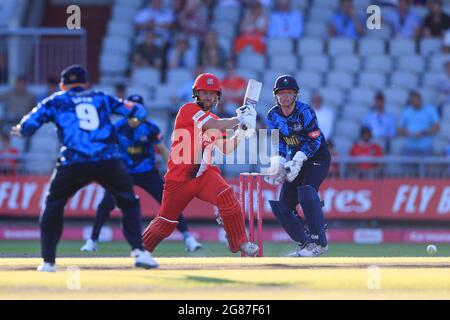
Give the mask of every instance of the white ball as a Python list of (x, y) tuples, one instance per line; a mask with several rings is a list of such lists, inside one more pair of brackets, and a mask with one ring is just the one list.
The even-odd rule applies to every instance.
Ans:
[(437, 247), (434, 245), (428, 245), (426, 249), (426, 250), (429, 255), (433, 255), (437, 253)]

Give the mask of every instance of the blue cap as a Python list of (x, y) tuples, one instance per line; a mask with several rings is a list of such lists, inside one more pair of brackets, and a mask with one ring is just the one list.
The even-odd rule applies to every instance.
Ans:
[(61, 79), (60, 81), (64, 84), (85, 83), (89, 82), (88, 81), (88, 75), (86, 69), (78, 65), (73, 65), (68, 67), (61, 72)]
[(299, 87), (294, 77), (290, 75), (282, 75), (277, 78), (274, 85), (273, 90), (273, 91), (275, 95), (278, 90), (288, 89), (292, 89), (298, 91), (299, 91)]
[(130, 95), (126, 100), (127, 100), (138, 103), (139, 104), (143, 105), (144, 103), (143, 97), (139, 95), (135, 94), (134, 95)]

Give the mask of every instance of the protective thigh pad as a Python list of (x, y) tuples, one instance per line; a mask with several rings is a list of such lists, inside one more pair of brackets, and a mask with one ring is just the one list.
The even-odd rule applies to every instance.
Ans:
[(324, 215), (322, 209), (322, 204), (320, 200), (319, 196), (317, 192), (313, 187), (308, 185), (298, 187), (298, 196), (299, 202), (302, 208), (309, 228), (313, 238), (319, 241), (322, 245), (326, 245), (325, 225), (324, 220)]
[(232, 188), (230, 187), (218, 195), (217, 204), (219, 211), (228, 240), (230, 249), (233, 253), (240, 251), (240, 246), (247, 241), (244, 222), (241, 207)]
[(307, 185), (298, 187), (298, 199), (303, 211), (307, 223), (310, 230), (312, 234), (317, 235), (318, 231), (316, 220), (317, 215), (321, 214), (322, 210), (321, 209), (320, 200), (317, 193), (313, 187)]
[(158, 216), (152, 220), (148, 227), (145, 230), (142, 236), (143, 244), (148, 251), (152, 252), (159, 243), (173, 232), (177, 225), (178, 221), (169, 220), (160, 216)]

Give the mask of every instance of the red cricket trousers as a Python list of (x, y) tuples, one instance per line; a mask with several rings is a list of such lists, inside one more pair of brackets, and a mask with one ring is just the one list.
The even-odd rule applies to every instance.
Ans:
[(217, 207), (217, 198), (219, 194), (231, 187), (224, 179), (216, 169), (209, 168), (199, 177), (188, 181), (180, 182), (166, 179), (165, 181), (162, 201), (159, 215), (167, 219), (174, 221), (178, 220), (179, 215), (183, 211), (190, 201), (197, 197), (201, 200), (208, 202)]

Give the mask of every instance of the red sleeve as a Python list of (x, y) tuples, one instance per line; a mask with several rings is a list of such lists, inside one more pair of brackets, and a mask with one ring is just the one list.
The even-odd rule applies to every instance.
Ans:
[(191, 103), (185, 105), (181, 108), (177, 117), (177, 122), (180, 127), (189, 128), (195, 124), (198, 126), (200, 126), (211, 118), (213, 116), (208, 112), (203, 111), (198, 105)]
[[(226, 130), (222, 132), (221, 131), (221, 135), (220, 137), (224, 139), (226, 139), (228, 137), (227, 134), (227, 130)], [(216, 120), (221, 120), (221, 118), (215, 114), (214, 113), (210, 113), (211, 117)]]

